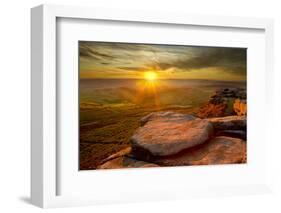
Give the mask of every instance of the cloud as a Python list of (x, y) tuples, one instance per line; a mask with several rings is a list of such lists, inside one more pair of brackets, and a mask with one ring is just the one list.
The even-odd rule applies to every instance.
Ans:
[(148, 68), (144, 66), (136, 67), (128, 66), (130, 67), (123, 66), (119, 66), (121, 67), (116, 67), (119, 69), (133, 71), (144, 71), (148, 69)]
[(181, 70), (185, 70), (187, 71), (196, 69), (200, 69), (214, 67), (220, 68), (226, 71), (234, 72), (236, 71), (240, 73), (246, 72), (246, 49), (234, 48), (206, 48), (206, 50), (199, 53), (192, 57), (183, 55), (179, 56), (177, 60), (170, 62), (160, 62), (157, 64), (161, 69), (178, 68)]
[(107, 54), (100, 51), (94, 50), (95, 49), (91, 47), (91, 45), (86, 44), (88, 43), (81, 43), (79, 49), (79, 53), (80, 57), (87, 57), (100, 60), (103, 59), (115, 59), (115, 57), (110, 54)]
[(85, 71), (90, 70), (104, 70), (105, 73), (110, 70), (120, 72), (120, 75), (134, 71), (137, 73), (148, 70), (156, 70), (160, 72), (174, 72), (189, 73), (190, 71), (195, 72), (201, 72), (205, 69), (219, 70), (224, 73), (233, 75), (246, 76), (246, 70), (247, 52), (245, 48), (209, 47), (174, 45), (135, 44), (127, 43), (97, 42), (79, 41), (80, 65), (80, 69)]

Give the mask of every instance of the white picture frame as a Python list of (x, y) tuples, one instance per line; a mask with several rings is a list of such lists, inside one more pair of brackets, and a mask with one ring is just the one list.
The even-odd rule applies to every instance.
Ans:
[[(58, 190), (60, 167), (58, 164), (59, 155), (57, 143), (58, 136), (57, 127), (57, 107), (58, 102), (57, 89), (60, 82), (57, 78), (57, 25), (58, 19), (104, 20), (124, 22), (163, 24), (187, 26), (198, 26), (216, 28), (225, 28), (231, 31), (233, 29), (250, 29), (263, 31), (265, 44), (264, 49), (264, 67), (260, 74), (267, 77), (264, 79), (265, 87), (261, 87), (259, 91), (265, 94), (265, 100), (268, 108), (272, 108), (272, 99), (270, 93), (273, 87), (273, 21), (270, 19), (266, 19), (231, 17), (223, 17), (196, 15), (165, 13), (160, 13), (144, 11), (128, 11), (107, 9), (66, 6), (42, 5), (31, 9), (31, 22), (32, 26), (31, 35), (32, 47), (31, 45), (32, 63), (32, 97), (31, 110), (32, 114), (31, 123), (32, 138), (31, 149), (31, 200), (33, 204), (44, 208), (55, 207), (98, 204), (103, 203), (126, 202), (131, 201), (136, 202), (146, 200), (161, 200), (205, 196), (261, 193), (270, 192), (270, 172), (268, 162), (257, 171), (257, 174), (264, 174), (264, 178), (259, 179), (253, 184), (240, 182), (232, 185), (227, 184), (218, 186), (200, 187), (200, 183), (193, 183), (194, 188), (186, 187), (181, 188), (171, 185), (164, 190), (159, 190), (160, 184), (148, 196), (143, 192), (138, 192), (133, 195), (131, 191), (124, 191), (121, 197), (118, 193), (99, 195), (78, 194), (80, 195), (58, 195)], [(268, 113), (262, 118), (268, 131), (256, 133), (265, 139), (260, 147), (268, 146), (268, 134), (270, 134), (270, 110), (267, 109)], [(179, 169), (169, 168), (165, 168), (161, 173), (166, 175), (170, 172), (181, 174)], [(138, 171), (132, 170), (123, 174), (110, 171), (106, 171), (107, 175), (125, 175)], [(143, 169), (141, 175), (151, 175)], [(258, 106), (262, 111), (264, 106)], [(164, 187), (165, 182), (161, 182), (162, 186)], [(258, 83), (253, 77), (252, 81)], [(266, 156), (264, 151), (263, 156)]]

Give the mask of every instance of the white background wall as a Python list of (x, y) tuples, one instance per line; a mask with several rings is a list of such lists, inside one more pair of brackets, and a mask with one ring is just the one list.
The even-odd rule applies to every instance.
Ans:
[[(0, 114), (0, 166), (0, 212), (36, 212), (41, 210), (29, 204), (30, 152), (30, 57), (30, 8), (43, 3), (70, 4), (74, 5), (107, 7), (129, 9), (133, 9), (188, 13), (195, 14), (209, 14), (239, 16), (262, 17), (275, 18), (275, 90), (273, 94), (275, 98), (275, 134), (272, 142), (272, 168), (274, 172), (274, 193), (270, 195), (196, 199), (181, 201), (129, 204), (74, 208), (66, 210), (70, 212), (82, 211), (87, 212), (195, 212), (281, 212), (281, 188), (281, 157), (280, 152), (281, 144), (280, 132), (281, 126), (279, 120), (281, 116), (280, 110), (281, 90), (281, 63), (279, 59), (281, 55), (281, 6), (279, 0), (234, 0), (230, 1), (222, 0), (182, 0), (173, 0), (169, 1), (159, 0), (143, 0), (139, 1), (127, 0), (104, 0), (100, 1), (94, 0), (82, 0), (78, 1), (70, 0), (43, 1), (33, 0), (7, 0), (1, 2), (0, 13), (1, 30), (0, 35), (0, 74), (0, 91), (1, 95)], [(67, 209), (55, 209), (46, 211), (59, 212)]]

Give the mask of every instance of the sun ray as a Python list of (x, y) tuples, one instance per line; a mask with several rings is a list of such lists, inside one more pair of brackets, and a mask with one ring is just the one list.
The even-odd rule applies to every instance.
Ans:
[[(137, 84), (136, 94), (134, 100), (136, 102), (134, 103), (147, 105), (147, 103), (150, 103), (150, 107), (154, 107), (158, 109), (161, 107), (161, 103), (159, 95), (159, 91), (161, 86), (160, 83), (160, 81), (158, 81), (158, 76), (157, 72), (151, 71), (147, 71), (143, 73), (143, 79), (138, 81)], [(148, 100), (152, 98), (152, 102)]]

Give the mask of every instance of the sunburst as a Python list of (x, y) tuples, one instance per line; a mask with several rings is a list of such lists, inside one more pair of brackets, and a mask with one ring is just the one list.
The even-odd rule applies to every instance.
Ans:
[(157, 76), (158, 77), (156, 72), (150, 71), (148, 71), (144, 73), (144, 78), (148, 81), (153, 81), (157, 80)]

